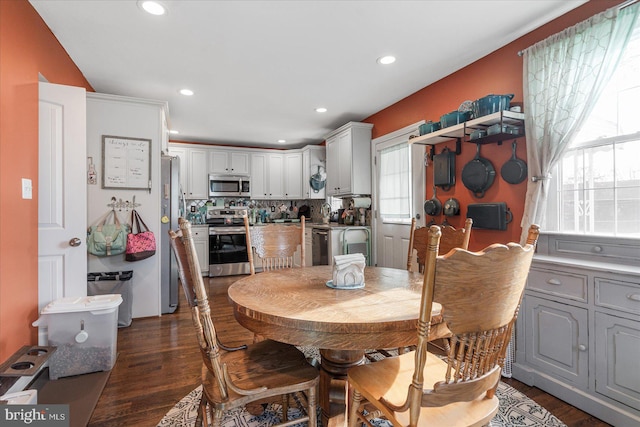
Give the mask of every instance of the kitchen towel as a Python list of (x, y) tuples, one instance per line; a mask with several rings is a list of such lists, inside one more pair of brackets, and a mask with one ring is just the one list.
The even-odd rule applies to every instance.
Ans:
[(362, 208), (369, 209), (371, 206), (371, 198), (369, 197), (357, 197), (359, 198), (354, 198), (352, 199), (352, 203), (354, 208)]

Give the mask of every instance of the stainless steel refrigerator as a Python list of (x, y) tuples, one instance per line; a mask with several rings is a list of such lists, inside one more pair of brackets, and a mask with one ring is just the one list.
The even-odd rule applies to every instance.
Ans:
[(178, 293), (179, 291), (177, 262), (171, 248), (168, 233), (170, 229), (176, 230), (178, 227), (178, 218), (180, 214), (180, 206), (182, 202), (182, 194), (179, 182), (180, 167), (179, 158), (170, 156), (163, 155), (161, 161), (161, 231), (160, 235), (161, 273), (161, 313), (172, 313), (178, 308)]

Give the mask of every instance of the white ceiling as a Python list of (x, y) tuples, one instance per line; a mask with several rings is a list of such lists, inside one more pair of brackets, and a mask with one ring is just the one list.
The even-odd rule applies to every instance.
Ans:
[[(506, 0), (341, 1), (313, 0), (160, 1), (169, 9), (164, 16), (152, 16), (142, 11), (135, 0), (29, 0), (97, 92), (168, 101), (171, 128), (180, 132), (171, 139), (222, 144), (283, 147), (277, 140), (286, 139), (286, 149), (322, 142), (326, 134), (349, 121), (359, 121), (467, 65), (549, 21), (586, 2), (582, 0)], [(377, 65), (376, 58), (388, 54), (396, 55), (397, 62), (388, 66)], [(185, 87), (192, 89), (196, 95), (187, 97), (178, 94), (178, 90)], [(321, 115), (314, 111), (319, 105), (329, 110)]]

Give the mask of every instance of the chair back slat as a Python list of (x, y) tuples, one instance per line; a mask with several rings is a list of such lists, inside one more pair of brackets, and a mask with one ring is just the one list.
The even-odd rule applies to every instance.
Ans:
[(255, 274), (254, 255), (256, 255), (260, 260), (263, 271), (295, 267), (294, 258), (295, 251), (299, 250), (300, 256), (300, 266), (305, 267), (305, 219), (303, 215), (300, 219), (300, 225), (269, 224), (262, 226), (257, 226), (249, 227), (247, 217), (244, 218), (248, 247), (251, 274)]

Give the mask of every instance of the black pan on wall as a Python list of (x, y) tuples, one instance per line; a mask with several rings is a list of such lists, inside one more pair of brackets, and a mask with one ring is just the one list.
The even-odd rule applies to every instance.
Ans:
[(527, 164), (524, 160), (516, 158), (516, 152), (517, 144), (515, 140), (512, 144), (512, 157), (502, 166), (501, 171), (501, 175), (504, 181), (510, 184), (518, 184), (525, 180), (527, 177), (528, 172), (527, 168)]
[(476, 197), (480, 198), (484, 197), (486, 190), (493, 184), (496, 173), (493, 164), (487, 159), (480, 157), (480, 144), (476, 144), (477, 148), (476, 155), (472, 160), (465, 165), (462, 171), (462, 181), (466, 188), (473, 192)]

